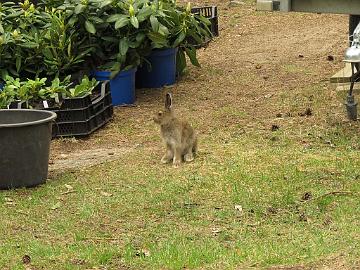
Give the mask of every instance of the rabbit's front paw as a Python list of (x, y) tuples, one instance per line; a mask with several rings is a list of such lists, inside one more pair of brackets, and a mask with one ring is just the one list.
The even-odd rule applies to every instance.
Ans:
[(178, 168), (180, 165), (181, 161), (178, 159), (174, 159), (173, 163), (173, 167), (176, 168)]

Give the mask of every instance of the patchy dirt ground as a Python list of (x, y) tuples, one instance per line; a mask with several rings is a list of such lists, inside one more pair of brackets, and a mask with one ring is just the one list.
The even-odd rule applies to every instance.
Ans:
[[(256, 12), (253, 0), (237, 7), (229, 7), (227, 1), (197, 1), (192, 5), (217, 5), (219, 9), (219, 18), (220, 36), (206, 49), (198, 52), (202, 68), (198, 69), (191, 67), (188, 75), (171, 88), (138, 90), (136, 106), (116, 108), (113, 121), (103, 129), (86, 139), (58, 139), (53, 142), (52, 151), (52, 168), (62, 167), (86, 166), (102, 160), (108, 151), (118, 152), (118, 149), (130, 149), (140, 145), (157, 149), (158, 143), (153, 138), (156, 127), (150, 120), (153, 112), (162, 107), (163, 95), (167, 90), (173, 92), (177, 110), (194, 121), (201, 133), (209, 135), (214, 127), (226, 129), (240, 125), (248, 132), (268, 129), (271, 122), (280, 122), (282, 127), (304, 124), (304, 120), (300, 118), (285, 121), (281, 118), (273, 120), (278, 115), (300, 114), (308, 108), (289, 107), (285, 99), (301, 98), (311, 98), (311, 96), (305, 97), (301, 90), (323, 81), (322, 87), (329, 89), (322, 111), (312, 112), (325, 122), (329, 117), (338, 121), (346, 121), (340, 100), (328, 82), (330, 76), (343, 67), (342, 55), (347, 45), (347, 16), (342, 15)], [(207, 117), (219, 108), (224, 108), (224, 116), (214, 120)], [(104, 155), (94, 155), (93, 150), (97, 153), (103, 151)], [(329, 55), (334, 56), (334, 61), (327, 60)], [(238, 113), (230, 112), (232, 108), (236, 109)], [(307, 119), (307, 125), (315, 124)], [(81, 156), (81, 162), (73, 163)], [(68, 160), (68, 166), (64, 160)]]
[[(172, 91), (178, 112), (192, 122), (201, 135), (203, 141), (211, 139), (216, 130), (222, 134), (217, 140), (224, 140), (240, 132), (267, 134), (271, 128), (279, 128), (288, 130), (288, 134), (292, 139), (304, 144), (310, 143), (300, 138), (301, 131), (316, 126), (324, 130), (336, 126), (349, 132), (360, 132), (359, 123), (351, 124), (346, 118), (343, 104), (342, 94), (335, 91), (335, 87), (329, 83), (329, 78), (344, 66), (342, 56), (348, 44), (347, 39), (348, 17), (343, 15), (256, 12), (254, 1), (246, 1), (244, 5), (229, 8), (228, 1), (196, 1), (193, 5), (218, 5), (219, 12), (220, 37), (215, 39), (207, 48), (198, 51), (201, 69), (190, 67), (189, 73), (174, 86), (161, 89), (138, 90), (136, 104), (132, 107), (120, 107), (115, 109), (114, 119), (104, 128), (86, 139), (54, 139), (52, 146), (50, 170), (55, 174), (64, 170), (89, 166), (118, 158), (131, 153), (133, 149), (140, 148), (144, 149), (144, 155), (161, 156), (160, 138), (157, 128), (151, 120), (152, 114), (163, 106), (164, 92)], [(272, 269), (347, 269), (340, 259), (335, 259), (316, 266), (277, 267)], [(313, 92), (321, 89), (325, 94), (314, 100)], [(208, 147), (200, 145), (200, 152), (206, 153)]]

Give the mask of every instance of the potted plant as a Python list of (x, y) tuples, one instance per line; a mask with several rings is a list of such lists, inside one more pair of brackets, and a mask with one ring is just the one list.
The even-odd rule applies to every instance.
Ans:
[[(86, 62), (87, 68), (96, 79), (101, 81), (110, 80), (110, 89), (114, 106), (134, 103), (135, 99), (135, 76), (136, 68), (140, 62), (140, 56), (138, 52), (138, 48), (141, 44), (142, 40), (139, 39), (139, 35), (134, 33), (135, 28), (131, 22), (130, 12), (121, 2), (111, 1), (100, 2), (91, 0), (87, 1), (67, 0), (59, 8), (67, 11), (69, 24), (77, 25), (79, 33), (86, 38), (86, 43), (89, 48), (92, 48), (92, 54), (88, 58)], [(116, 23), (120, 16), (122, 23)]]
[[(186, 53), (192, 64), (199, 67), (200, 65), (196, 57), (196, 44), (201, 44), (205, 40), (211, 36), (208, 26), (210, 23), (207, 19), (199, 15), (195, 15), (191, 13), (191, 8), (190, 3), (184, 8), (176, 6), (174, 1), (169, 1), (156, 1), (152, 3), (152, 10), (155, 12), (149, 17), (148, 32), (147, 37), (150, 41), (152, 51), (146, 58), (143, 65), (139, 69), (137, 73), (137, 86), (140, 88), (150, 88), (161, 87), (165, 85), (170, 85), (175, 83), (177, 73), (181, 75), (186, 67)], [(189, 42), (190, 39), (196, 42)]]
[(211, 23), (205, 18), (199, 15), (192, 14), (190, 4), (186, 9), (177, 7), (174, 1), (129, 0), (119, 2), (109, 1), (102, 5), (102, 8), (107, 7), (107, 12), (108, 16), (106, 20), (110, 25), (108, 30), (116, 40), (110, 37), (101, 39), (110, 42), (115, 41), (116, 54), (111, 58), (117, 61), (107, 63), (113, 68), (113, 73), (131, 68), (140, 64), (137, 73), (137, 85), (144, 87), (160, 87), (164, 85), (174, 83), (177, 69), (176, 62), (177, 55), (180, 60), (178, 67), (179, 74), (186, 68), (185, 52), (188, 56), (193, 64), (199, 66), (196, 56), (196, 52), (194, 44), (187, 42), (189, 37), (201, 43), (212, 34), (206, 26)]

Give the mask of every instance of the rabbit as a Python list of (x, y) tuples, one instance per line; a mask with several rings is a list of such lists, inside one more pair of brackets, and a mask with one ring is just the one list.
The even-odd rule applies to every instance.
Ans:
[(172, 106), (172, 95), (167, 92), (165, 102), (165, 111), (160, 111), (155, 115), (153, 119), (156, 124), (160, 125), (161, 136), (166, 146), (166, 151), (165, 155), (161, 158), (161, 163), (168, 163), (172, 161), (174, 167), (178, 167), (183, 160), (187, 162), (193, 161), (197, 151), (197, 137), (194, 130), (188, 122), (183, 120), (178, 119), (174, 114)]

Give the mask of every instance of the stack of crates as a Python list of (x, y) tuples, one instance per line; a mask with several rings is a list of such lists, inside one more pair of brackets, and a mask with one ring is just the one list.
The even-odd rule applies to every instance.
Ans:
[(110, 84), (107, 80), (99, 84), (93, 91), (91, 95), (77, 98), (65, 98), (59, 107), (49, 108), (45, 110), (51, 110), (57, 114), (56, 122), (53, 126), (53, 137), (85, 136), (89, 135), (107, 123), (113, 117), (113, 109), (110, 91)]

